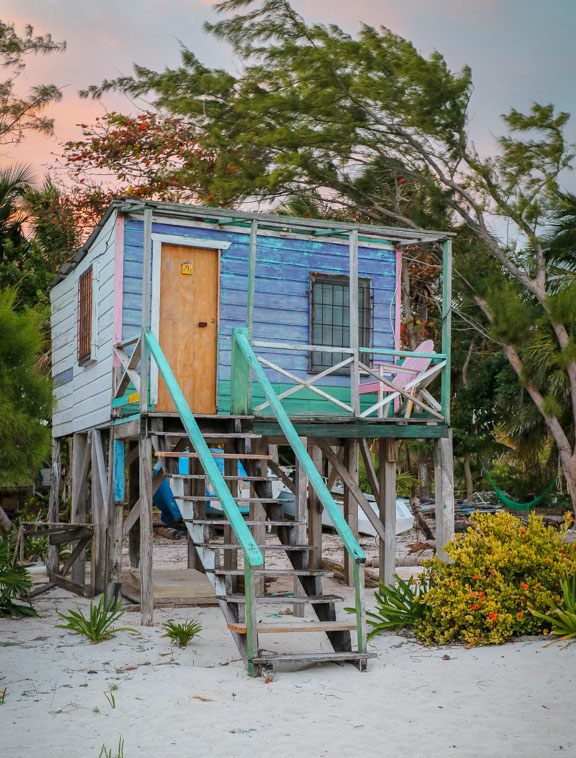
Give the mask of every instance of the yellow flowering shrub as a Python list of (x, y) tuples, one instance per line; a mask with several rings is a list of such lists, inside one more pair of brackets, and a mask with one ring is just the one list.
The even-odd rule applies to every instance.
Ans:
[(459, 535), (445, 547), (451, 562), (445, 563), (436, 557), (424, 563), (431, 586), (419, 599), (426, 607), (426, 612), (414, 625), (415, 635), (426, 644), (442, 644), (463, 640), (468, 646), (501, 643), (513, 635), (547, 633), (549, 626), (546, 621), (532, 614), (531, 609), (544, 613), (557, 605), (561, 598), (560, 580), (576, 574), (576, 546), (564, 540), (571, 517), (567, 517), (564, 528), (559, 531), (543, 525), (541, 517), (531, 515), (527, 526), (507, 511), (494, 514), (476, 514), (471, 517), (473, 524), (464, 534)]

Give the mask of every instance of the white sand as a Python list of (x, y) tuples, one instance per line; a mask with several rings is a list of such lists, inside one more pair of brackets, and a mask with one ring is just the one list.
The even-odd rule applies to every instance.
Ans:
[[(360, 756), (384, 758), (497, 757), (546, 758), (550, 756), (576, 756), (576, 728), (574, 724), (575, 648), (544, 647), (543, 640), (523, 639), (501, 647), (427, 649), (393, 633), (378, 637), (370, 645), (379, 654), (363, 675), (350, 665), (315, 666), (296, 672), (280, 672), (271, 683), (248, 677), (218, 608), (157, 610), (156, 622), (194, 616), (205, 626), (201, 638), (184, 650), (172, 650), (160, 627), (142, 628), (141, 636), (122, 631), (114, 638), (95, 646), (64, 630), (53, 628), (58, 619), (54, 610), (89, 604), (58, 589), (37, 599), (41, 619), (0, 620), (0, 689), (7, 687), (5, 702), (0, 708), (0, 757), (5, 758), (98, 757), (103, 745), (116, 749), (120, 735), (125, 739), (124, 758), (150, 757), (258, 756), (312, 758), (353, 758)], [(299, 645), (310, 650), (318, 649), (319, 641), (313, 633)], [(121, 621), (129, 626), (139, 626), (139, 613), (128, 612)], [(112, 687), (117, 706), (113, 709), (104, 696)], [(271, 650), (283, 641), (265, 642)]]

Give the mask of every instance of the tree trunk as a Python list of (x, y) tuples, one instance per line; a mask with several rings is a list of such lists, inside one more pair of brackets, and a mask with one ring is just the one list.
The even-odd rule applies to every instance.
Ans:
[(473, 500), (474, 488), (473, 479), (471, 469), (471, 456), (469, 452), (466, 452), (464, 458), (464, 468), (465, 480), (466, 496), (468, 500)]

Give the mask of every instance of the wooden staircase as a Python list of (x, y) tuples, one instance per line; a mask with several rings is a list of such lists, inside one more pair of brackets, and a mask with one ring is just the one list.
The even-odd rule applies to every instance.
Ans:
[[(272, 483), (278, 479), (267, 467), (272, 458), (264, 442), (249, 430), (246, 421), (235, 420), (236, 432), (206, 435), (208, 441), (217, 440), (225, 449), (212, 455), (225, 458), (224, 479), (238, 507), (249, 507), (250, 512), (245, 519), (264, 558), (264, 564), (252, 571), (254, 587), (245, 588), (242, 546), (234, 540), (231, 525), (225, 514), (206, 516), (206, 506), (218, 506), (219, 498), (207, 494), (209, 483), (185, 431), (153, 434), (153, 444), (177, 503), (199, 560), (212, 585), (232, 636), (251, 673), (257, 674), (279, 663), (352, 662), (361, 670), (365, 669), (367, 659), (375, 655), (353, 649), (353, 637), (358, 624), (353, 616), (341, 610), (337, 616), (336, 607), (344, 600), (337, 595), (323, 594), (321, 579), (331, 573), (317, 567), (322, 559), (310, 560), (317, 549), (301, 539), (306, 533), (306, 522), (284, 519), (281, 502), (272, 496)], [(265, 635), (301, 635), (307, 633), (318, 633), (327, 636), (331, 651), (275, 653), (264, 649), (261, 638)], [(264, 612), (276, 609), (280, 605), (295, 609), (276, 622), (270, 623)], [(256, 632), (254, 654), (249, 654), (247, 613), (251, 613)], [(296, 591), (267, 592), (268, 586), (278, 579)], [(181, 474), (177, 459), (183, 455), (189, 458), (189, 473)], [(238, 463), (242, 463), (246, 476), (238, 474)], [(252, 603), (247, 599), (247, 590), (252, 592)], [(258, 452), (252, 452), (258, 439)]]
[[(267, 452), (256, 452), (251, 448), (256, 436), (250, 429), (242, 428), (242, 414), (234, 419), (234, 429), (223, 433), (234, 451), (212, 453), (156, 338), (150, 330), (143, 331), (143, 341), (156, 363), (178, 412), (183, 428), (163, 436), (158, 429), (151, 430), (152, 442), (161, 461), (201, 564), (213, 586), (231, 633), (247, 665), (249, 675), (254, 675), (280, 661), (354, 661), (362, 671), (370, 655), (366, 650), (366, 622), (364, 606), (364, 553), (335, 503), (252, 349), (246, 328), (233, 328), (233, 404), (236, 409), (247, 387), (245, 380), (252, 373), (260, 385), (287, 441), (321, 504), (326, 510), (352, 562), (355, 592), (354, 622), (336, 619), (335, 603), (341, 598), (323, 596), (321, 580), (326, 573), (319, 567), (310, 565), (311, 548), (302, 537), (306, 532), (304, 520), (289, 521), (284, 519), (281, 504), (272, 497), (268, 468), (281, 472)], [(271, 599), (265, 595), (266, 577), (290, 577), (298, 585), (296, 607), (309, 604), (318, 621), (297, 623), (275, 627), (259, 619), (258, 608)], [(308, 654), (289, 652), (283, 656), (271, 654), (261, 647), (259, 635), (274, 632), (284, 634), (288, 633), (319, 632), (327, 636), (333, 651)], [(274, 530), (276, 549), (284, 552), (287, 568), (265, 567), (268, 548), (267, 530)], [(239, 460), (250, 480), (249, 519), (243, 519), (238, 483), (246, 477), (237, 470)], [(206, 480), (222, 508), (222, 517), (206, 518)], [(183, 474), (173, 468), (178, 457), (189, 458), (193, 467)], [(219, 544), (212, 534), (217, 526), (223, 527), (223, 542)], [(224, 458), (225, 468), (223, 476), (214, 460), (214, 456)], [(240, 568), (236, 540), (241, 547), (244, 566)], [(352, 649), (352, 629), (356, 629), (356, 650)], [(242, 392), (235, 390), (234, 382), (241, 382)], [(187, 479), (194, 484), (187, 492)], [(244, 587), (238, 580), (243, 576)]]

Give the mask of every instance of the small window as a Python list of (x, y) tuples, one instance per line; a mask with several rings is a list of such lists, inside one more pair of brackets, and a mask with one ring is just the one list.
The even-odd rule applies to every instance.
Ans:
[[(345, 276), (322, 274), (313, 272), (311, 276), (311, 344), (338, 347), (350, 347), (349, 311), (349, 278)], [(359, 347), (370, 347), (371, 335), (371, 281), (367, 278), (359, 278)], [(331, 353), (314, 351), (311, 355), (311, 372), (318, 372), (337, 364), (349, 357), (350, 353)], [(342, 373), (349, 373), (347, 367), (342, 369)]]
[(92, 266), (87, 271), (80, 276), (78, 283), (78, 319), (77, 342), (77, 356), (79, 364), (85, 362), (91, 358), (92, 348), (92, 316), (93, 310), (92, 297), (93, 293), (92, 280), (93, 277)]

